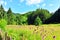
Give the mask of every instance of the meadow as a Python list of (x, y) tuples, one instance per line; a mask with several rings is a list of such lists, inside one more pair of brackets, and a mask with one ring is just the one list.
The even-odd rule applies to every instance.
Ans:
[[(26, 5), (26, 6), (24, 4), (27, 4), (24, 2), (22, 3), (22, 5), (20, 5), (20, 7), (17, 6), (17, 3), (19, 4), (21, 4), (21, 3), (20, 3), (16, 1), (16, 4), (15, 4), (15, 1), (14, 2), (12, 2), (12, 5), (10, 5), (11, 3), (9, 3), (9, 1), (6, 0), (0, 0), (0, 40), (60, 40), (60, 8), (58, 8), (54, 1), (53, 1), (52, 5), (54, 3), (55, 4), (55, 7), (54, 8), (49, 7), (50, 1), (49, 2), (47, 1), (48, 2), (47, 5), (46, 5), (47, 7), (46, 8), (41, 6), (45, 6), (45, 5), (43, 5), (45, 3), (46, 4), (45, 2), (44, 3), (41, 3), (41, 5), (39, 6), (40, 3), (39, 3), (39, 1), (38, 1), (38, 5), (39, 7), (38, 7), (34, 4), (37, 3), (36, 1), (38, 0), (31, 0), (31, 1), (34, 5), (31, 5), (31, 6), (34, 6), (32, 8), (29, 6)], [(3, 5), (5, 3), (6, 4), (7, 3), (7, 6), (6, 5), (5, 6)], [(5, 10), (5, 6), (6, 6), (7, 10)], [(56, 1), (56, 3), (59, 3)], [(24, 6), (21, 8), (21, 6)], [(12, 7), (14, 8), (12, 9)], [(15, 12), (17, 12), (16, 14)], [(20, 12), (19, 14), (18, 12)], [(13, 9), (15, 9), (13, 10)], [(54, 11), (54, 10), (56, 10)], [(21, 12), (21, 11), (23, 11)], [(24, 0), (25, 1), (25, 0)], [(27, 1), (27, 0), (26, 0)], [(41, 1), (41, 0), (40, 1)], [(52, 1), (52, 0), (51, 1)], [(6, 2), (5, 1), (6, 1)], [(29, 2), (29, 1), (28, 1)], [(3, 3), (2, 3), (3, 2)], [(51, 6), (51, 5), (50, 5)], [(53, 5), (54, 6), (54, 5)], [(36, 7), (35, 6), (36, 6)], [(40, 7), (41, 7), (41, 8)], [(55, 7), (56, 7), (56, 8)], [(49, 8), (50, 8), (50, 9)], [(17, 10), (16, 10), (17, 9)], [(50, 10), (50, 11), (49, 10)]]
[(11, 38), (6, 40), (60, 40), (60, 24), (49, 24), (45, 25), (47, 24), (39, 26), (31, 25), (23, 25), (25, 26), (21, 25), (8, 25), (4, 28), (7, 29), (5, 31), (7, 32), (7, 36)]

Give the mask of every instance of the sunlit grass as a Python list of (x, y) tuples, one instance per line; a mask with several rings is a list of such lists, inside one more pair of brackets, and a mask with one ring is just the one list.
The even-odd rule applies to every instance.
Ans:
[(60, 24), (50, 24), (46, 25), (47, 24), (39, 26), (29, 25), (22, 26), (20, 25), (7, 25), (6, 30), (6, 31), (10, 37), (11, 36), (13, 39), (14, 40), (60, 40)]

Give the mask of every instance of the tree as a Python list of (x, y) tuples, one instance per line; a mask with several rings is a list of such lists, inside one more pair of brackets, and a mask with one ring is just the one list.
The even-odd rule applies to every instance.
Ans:
[(48, 10), (44, 9), (37, 9), (36, 12), (38, 14), (44, 24), (45, 20), (46, 20), (51, 17), (51, 15)]
[(11, 24), (9, 25), (14, 24), (15, 24), (15, 16), (12, 12), (11, 8), (9, 8), (9, 10), (7, 12), (7, 19), (8, 25)]
[(5, 11), (2, 5), (0, 7), (0, 19), (6, 19), (7, 16)]
[(20, 14), (18, 13), (14, 15), (16, 15), (16, 19), (15, 22), (16, 20), (16, 25), (21, 25), (22, 23), (20, 21), (21, 17), (20, 19)]
[(25, 14), (16, 14), (16, 24), (19, 25), (27, 25), (28, 24), (27, 19), (27, 15)]
[(60, 7), (50, 18), (46, 20), (45, 24), (49, 24), (49, 23), (53, 24), (60, 23)]
[(24, 16), (21, 16), (20, 22), (24, 25), (25, 25), (29, 24), (27, 22), (27, 18), (24, 14)]
[(41, 19), (37, 16), (37, 17), (34, 22), (35, 25), (41, 25), (42, 23)]
[(39, 9), (41, 8), (37, 9), (35, 10), (37, 11), (32, 11), (28, 17), (28, 24), (34, 24), (34, 20), (35, 20), (38, 15), (39, 17), (42, 21), (42, 23), (46, 22), (44, 21), (51, 17), (51, 15), (49, 11), (45, 9)]

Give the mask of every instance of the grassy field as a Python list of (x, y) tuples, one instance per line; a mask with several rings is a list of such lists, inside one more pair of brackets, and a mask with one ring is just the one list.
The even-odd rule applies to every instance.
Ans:
[(9, 38), (10, 36), (12, 40), (60, 40), (60, 24), (49, 24), (47, 25), (36, 26), (32, 25), (26, 25), (22, 26), (18, 25), (7, 25), (6, 29), (6, 33), (7, 31)]

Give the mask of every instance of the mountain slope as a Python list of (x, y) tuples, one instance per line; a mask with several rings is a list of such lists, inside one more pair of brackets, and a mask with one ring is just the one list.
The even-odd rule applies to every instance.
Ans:
[(49, 19), (45, 21), (46, 24), (53, 23), (60, 23), (60, 7)]

